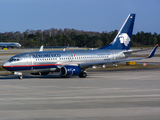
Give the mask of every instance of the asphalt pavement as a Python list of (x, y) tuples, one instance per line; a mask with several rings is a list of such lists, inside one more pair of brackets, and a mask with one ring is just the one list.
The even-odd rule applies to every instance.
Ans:
[(57, 74), (53, 74), (42, 76), (33, 76), (28, 74), (24, 75), (24, 79), (22, 80), (17, 79), (17, 77), (13, 75), (0, 75), (0, 119), (3, 120), (69, 120), (131, 120), (159, 120), (160, 116), (159, 112), (160, 110), (160, 69), (149, 69), (147, 70), (129, 70), (107, 71), (106, 70), (100, 71), (92, 71), (88, 72), (88, 76), (85, 78), (72, 77), (70, 78), (62, 78)]

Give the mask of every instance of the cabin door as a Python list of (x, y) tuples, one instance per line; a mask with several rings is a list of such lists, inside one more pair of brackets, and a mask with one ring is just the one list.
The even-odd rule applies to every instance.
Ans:
[(117, 53), (113, 52), (112, 53), (113, 60), (117, 59), (116, 58), (116, 54)]

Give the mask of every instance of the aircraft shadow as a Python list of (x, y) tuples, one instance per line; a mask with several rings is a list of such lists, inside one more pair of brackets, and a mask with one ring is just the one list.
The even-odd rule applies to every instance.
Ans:
[[(44, 79), (44, 78), (47, 79), (47, 78), (50, 79), (51, 78), (62, 79), (60, 75), (23, 75), (23, 79), (32, 79), (30, 78)], [(14, 79), (18, 79), (18, 76), (10, 74), (11, 75), (0, 75), (0, 80), (7, 80)], [(68, 78), (69, 78), (69, 77), (68, 76)]]
[[(23, 77), (22, 81), (24, 79), (33, 79), (31, 78), (40, 79), (45, 79), (43, 78), (48, 79), (54, 78), (52, 79), (56, 78), (57, 79), (62, 79), (75, 78), (75, 77), (80, 78), (76, 76), (70, 76), (72, 77), (68, 76), (70, 77), (65, 77), (63, 78), (59, 75), (55, 75), (51, 74), (47, 75), (36, 75), (24, 74)], [(17, 75), (9, 74), (2, 74), (4, 75), (0, 75), (0, 80), (5, 80), (18, 79), (20, 80)]]

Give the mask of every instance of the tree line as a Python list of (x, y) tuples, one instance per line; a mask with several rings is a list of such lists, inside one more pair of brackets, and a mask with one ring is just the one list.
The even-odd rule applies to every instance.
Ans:
[[(101, 33), (99, 32), (95, 32), (79, 30), (71, 29), (67, 28), (63, 29), (59, 29), (51, 28), (52, 29), (44, 30), (31, 30), (27, 29), (26, 31), (22, 33), (19, 31), (14, 32), (10, 32), (0, 33), (0, 42), (16, 42), (20, 43), (23, 47), (38, 47), (42, 45), (47, 46), (69, 46), (88, 47), (93, 47), (93, 48), (97, 47), (101, 47), (110, 43), (114, 39), (118, 32), (118, 30), (116, 30), (109, 32), (105, 31)], [(160, 34), (154, 33), (153, 34), (149, 32), (145, 33), (142, 31), (132, 35), (132, 40), (131, 47), (144, 46), (152, 46), (156, 44), (160, 44)]]

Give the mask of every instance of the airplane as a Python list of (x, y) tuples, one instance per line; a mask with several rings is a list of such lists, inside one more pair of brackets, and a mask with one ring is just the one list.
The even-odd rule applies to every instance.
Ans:
[(0, 42), (0, 47), (2, 47), (2, 49), (11, 47), (12, 48), (20, 48), (22, 46), (18, 43), (12, 42)]
[(130, 50), (130, 46), (135, 17), (135, 14), (129, 14), (127, 18), (118, 33), (114, 39), (110, 44), (95, 50), (94, 49), (90, 50), (73, 50), (51, 51), (43, 51), (41, 48), (39, 51), (35, 52), (30, 52), (18, 54), (12, 57), (2, 65), (2, 67), (9, 71), (11, 71), (14, 75), (18, 75), (19, 79), (23, 79), (23, 73), (28, 72), (34, 75), (46, 75), (53, 72), (60, 72), (60, 77), (79, 76), (80, 78), (84, 78), (87, 76), (86, 71), (86, 69), (90, 68), (99, 67), (104, 67), (107, 65), (115, 65), (120, 62), (129, 61), (140, 60), (153, 57), (156, 50), (158, 46), (158, 44), (154, 47), (148, 56), (148, 57), (133, 58), (129, 58), (133, 52), (137, 52), (142, 50)]

